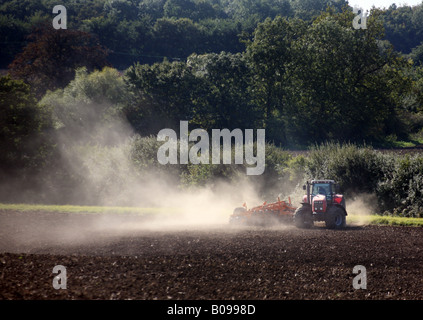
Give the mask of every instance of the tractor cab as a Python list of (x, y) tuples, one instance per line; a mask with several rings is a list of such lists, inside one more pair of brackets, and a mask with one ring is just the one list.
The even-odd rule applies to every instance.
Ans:
[(311, 204), (315, 201), (323, 201), (331, 203), (335, 197), (335, 190), (337, 185), (334, 180), (312, 180), (303, 186), (303, 190), (307, 191), (306, 195), (304, 195), (303, 199), (303, 203)]
[(318, 182), (320, 183), (316, 183), (312, 184), (312, 186), (311, 195), (312, 199), (317, 195), (321, 196), (325, 196), (327, 201), (331, 201), (332, 199), (332, 194), (334, 194), (333, 186), (335, 186), (331, 183), (326, 183)]

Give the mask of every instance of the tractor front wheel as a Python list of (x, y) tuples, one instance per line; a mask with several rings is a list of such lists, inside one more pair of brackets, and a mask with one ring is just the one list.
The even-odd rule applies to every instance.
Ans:
[(341, 207), (333, 206), (328, 209), (326, 216), (325, 223), (327, 228), (332, 229), (341, 229), (345, 228), (346, 224), (346, 216), (344, 211)]
[(313, 224), (313, 220), (311, 208), (309, 205), (304, 205), (298, 208), (297, 208), (294, 214), (294, 224), (299, 228), (310, 228)]

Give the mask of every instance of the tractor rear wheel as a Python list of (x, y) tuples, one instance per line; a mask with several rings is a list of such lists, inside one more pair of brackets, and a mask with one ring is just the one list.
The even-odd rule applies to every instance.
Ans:
[(312, 213), (310, 205), (304, 205), (298, 208), (297, 208), (294, 214), (294, 223), (296, 227), (301, 228), (310, 228), (313, 224), (313, 220)]
[(328, 210), (326, 214), (325, 223), (327, 228), (332, 229), (340, 229), (345, 228), (346, 224), (346, 216), (344, 211), (342, 208), (335, 206), (331, 206)]

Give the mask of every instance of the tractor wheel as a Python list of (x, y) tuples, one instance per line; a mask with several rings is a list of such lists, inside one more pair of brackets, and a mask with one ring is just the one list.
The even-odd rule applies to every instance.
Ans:
[(296, 210), (294, 214), (294, 223), (296, 227), (301, 228), (310, 228), (313, 224), (313, 219), (311, 209), (312, 208), (308, 205), (303, 205)]
[(229, 219), (229, 223), (232, 225), (242, 225), (246, 224), (246, 217), (242, 214), (246, 211), (248, 211), (243, 207), (239, 207), (235, 208), (232, 215), (231, 215)]
[(332, 229), (341, 229), (345, 228), (346, 224), (346, 217), (345, 213), (342, 209), (342, 208), (335, 206), (333, 206), (328, 209), (326, 216), (325, 223), (327, 228)]

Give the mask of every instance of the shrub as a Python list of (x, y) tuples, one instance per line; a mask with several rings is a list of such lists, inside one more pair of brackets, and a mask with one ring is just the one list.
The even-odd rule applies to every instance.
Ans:
[(384, 177), (385, 172), (388, 168), (387, 157), (367, 146), (359, 147), (353, 144), (325, 143), (312, 148), (306, 163), (306, 175), (310, 178), (328, 178), (336, 180), (340, 185), (341, 189), (345, 194), (362, 193), (370, 193), (375, 192), (378, 182)]
[(385, 176), (383, 180), (378, 184), (377, 193), (381, 209), (395, 215), (410, 217), (423, 217), (423, 157), (419, 155), (410, 156), (409, 154), (404, 156), (397, 156), (390, 170)]

